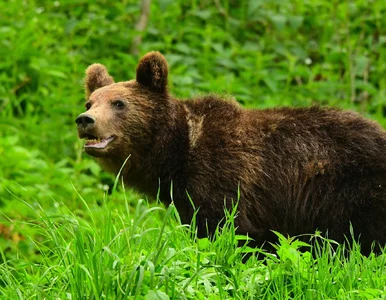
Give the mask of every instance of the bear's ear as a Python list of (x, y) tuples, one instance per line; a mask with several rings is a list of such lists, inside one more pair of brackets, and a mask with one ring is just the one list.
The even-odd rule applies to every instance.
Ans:
[(97, 89), (111, 84), (114, 83), (114, 79), (109, 75), (107, 70), (105, 66), (101, 64), (93, 64), (87, 68), (86, 71), (85, 85), (86, 95), (87, 100), (93, 91), (94, 92)]
[(151, 90), (156, 92), (163, 93), (167, 92), (168, 76), (168, 66), (165, 57), (159, 52), (154, 51), (148, 53), (142, 57), (138, 64), (136, 71), (136, 81), (143, 86)]

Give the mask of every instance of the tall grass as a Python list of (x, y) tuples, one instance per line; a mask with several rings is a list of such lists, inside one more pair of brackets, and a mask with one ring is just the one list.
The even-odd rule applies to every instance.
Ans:
[(140, 299), (316, 299), (337, 298), (353, 298), (368, 299), (385, 297), (386, 276), (385, 255), (363, 257), (357, 244), (349, 252), (328, 240), (315, 236), (320, 242), (312, 246), (293, 238), (287, 238), (277, 233), (279, 240), (275, 254), (267, 253), (262, 249), (250, 248), (246, 245), (239, 247), (239, 241), (248, 237), (235, 235), (234, 221), (236, 209), (228, 213), (223, 228), (218, 228), (214, 238), (197, 239), (194, 227), (180, 224), (178, 213), (173, 205), (166, 208), (140, 200), (133, 211), (126, 200), (126, 210), (117, 210), (106, 195), (101, 204), (88, 203), (79, 195), (87, 218), (76, 214), (63, 205), (57, 205), (57, 212), (47, 212), (42, 206), (34, 207), (26, 203), (21, 203), (29, 208), (36, 217), (26, 222), (18, 222), (14, 225), (23, 228), (25, 242), (33, 245), (34, 257), (23, 256), (21, 250), (12, 258), (1, 249), (0, 280), (0, 295), (7, 299), (125, 299), (129, 298)]

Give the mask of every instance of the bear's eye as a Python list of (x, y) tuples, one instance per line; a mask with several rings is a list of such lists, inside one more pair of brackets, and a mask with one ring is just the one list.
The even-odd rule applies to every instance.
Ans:
[(89, 110), (91, 108), (91, 104), (92, 103), (88, 102), (85, 104), (86, 110)]
[(113, 106), (119, 109), (122, 109), (125, 105), (123, 101), (119, 100), (115, 101), (112, 103)]

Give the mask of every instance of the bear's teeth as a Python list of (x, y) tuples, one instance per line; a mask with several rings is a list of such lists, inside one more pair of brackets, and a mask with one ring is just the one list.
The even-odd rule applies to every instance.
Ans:
[(114, 138), (114, 136), (111, 136), (111, 137), (104, 139), (99, 138), (93, 139), (86, 139), (85, 147), (100, 148), (105, 148)]

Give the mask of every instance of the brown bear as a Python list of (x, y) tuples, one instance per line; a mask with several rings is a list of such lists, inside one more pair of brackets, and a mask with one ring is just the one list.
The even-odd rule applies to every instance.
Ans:
[(86, 140), (84, 148), (85, 152), (95, 157), (106, 170), (117, 174), (127, 158), (121, 174), (125, 183), (152, 198), (158, 196), (167, 205), (173, 201), (184, 223), (190, 223), (194, 211), (191, 200), (198, 211), (196, 219), (199, 236), (211, 235), (224, 216), (224, 205), (228, 210), (238, 201), (238, 214), (235, 220), (238, 233), (248, 235), (254, 239), (256, 246), (273, 240), (272, 230), (293, 236), (305, 233), (313, 233), (318, 229), (337, 241), (344, 241), (346, 235), (350, 238), (350, 222), (356, 238), (360, 237), (363, 252), (368, 254), (374, 241), (377, 250), (386, 243), (386, 132), (378, 125), (354, 112), (322, 107), (251, 110), (242, 108), (236, 101), (213, 95), (208, 95), (182, 101), (174, 98), (168, 91), (168, 67), (165, 58), (158, 52), (149, 52), (138, 62), (135, 80), (115, 83), (102, 64), (93, 64), (86, 71), (86, 111), (76, 118), (79, 137)]

